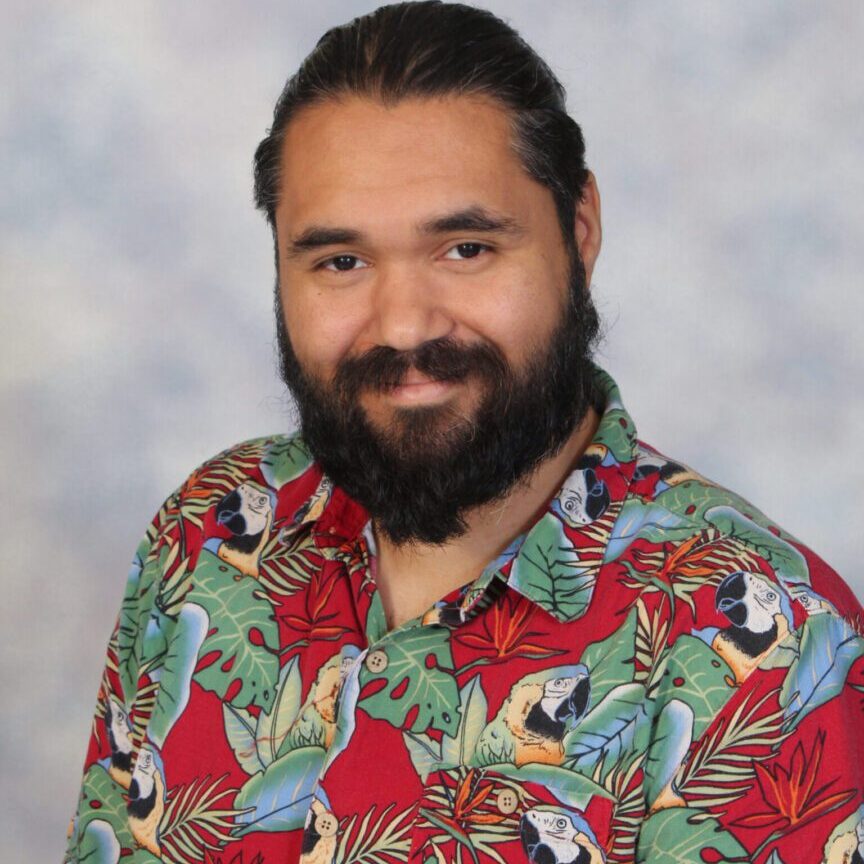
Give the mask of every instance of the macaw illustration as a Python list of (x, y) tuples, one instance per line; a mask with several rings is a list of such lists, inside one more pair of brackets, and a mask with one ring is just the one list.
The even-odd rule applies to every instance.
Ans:
[(329, 477), (323, 475), (313, 495), (306, 501), (295, 515), (294, 519), (294, 523), (309, 522), (319, 519), (331, 497), (333, 489), (333, 484)]
[[(437, 625), (454, 628), (465, 622), (466, 618), (466, 608), (470, 608), (473, 601), (478, 595), (476, 585), (472, 586), (464, 586), (456, 598), (447, 602), (439, 600), (423, 615), (421, 622), (423, 626), (432, 625)], [(485, 567), (480, 581), (484, 582), (490, 574), (495, 574), (501, 571), (518, 553), (525, 537), (517, 537), (494, 559)], [(488, 582), (487, 587), (481, 590), (489, 596)], [(370, 542), (370, 547), (374, 556), (374, 545)]]
[(314, 798), (307, 814), (303, 831), (300, 864), (330, 864), (333, 860), (337, 842), (338, 819), (318, 798)]
[(321, 666), (304, 703), (288, 735), (287, 747), (291, 749), (301, 746), (317, 745), (326, 748), (330, 748), (334, 736), (341, 689), (343, 681), (354, 661), (353, 651), (352, 654), (335, 654)]
[(620, 463), (608, 446), (596, 440), (590, 443), (584, 451), (578, 463), (579, 467), (602, 465), (605, 467), (621, 464)]
[(715, 595), (715, 606), (730, 622), (730, 626), (722, 629), (710, 627), (693, 633), (704, 640), (725, 660), (732, 670), (737, 684), (741, 684), (766, 655), (789, 634), (792, 615), (790, 599), (778, 586), (763, 575), (744, 571), (737, 571), (725, 577), (717, 587)]
[(702, 484), (711, 485), (709, 481), (685, 465), (669, 460), (658, 453), (641, 445), (638, 449), (638, 463), (633, 475), (634, 482), (653, 476), (657, 476), (657, 483), (655, 489), (655, 495), (687, 480), (695, 480)]
[(104, 719), (108, 737), (111, 753), (108, 769), (109, 777), (125, 789), (129, 789), (132, 779), (132, 756), (133, 746), (131, 738), (132, 728), (125, 706), (115, 696), (111, 695), (106, 702)]
[(864, 808), (860, 808), (841, 823), (829, 838), (824, 851), (823, 864), (864, 864)]
[(132, 835), (140, 847), (144, 848), (157, 857), (161, 857), (161, 850), (159, 842), (159, 826), (165, 810), (165, 783), (160, 759), (150, 746), (144, 745), (139, 751), (129, 788), (128, 819)]
[(488, 764), (495, 762), (511, 762), (518, 766), (529, 763), (562, 764), (564, 758), (563, 739), (568, 732), (575, 727), (588, 710), (590, 699), (590, 681), (587, 667), (579, 664), (530, 673), (516, 683), (493, 721), (484, 728), (478, 739), (476, 752)]
[(342, 646), (342, 655), (339, 664), (339, 682), (333, 710), (334, 724), (327, 739), (327, 751), (321, 771), (322, 777), (330, 766), (349, 744), (356, 726), (356, 708), (360, 692), (360, 675), (361, 665), (358, 661), (358, 657), (367, 655), (355, 646), (348, 644)]
[(421, 622), (423, 626), (436, 625), (452, 628), (457, 627), (465, 621), (465, 612), (463, 608), (463, 596), (461, 595), (454, 601), (446, 602), (442, 600), (436, 601), (433, 606), (424, 613)]
[(836, 608), (827, 600), (817, 593), (810, 587), (802, 584), (796, 584), (788, 586), (791, 597), (802, 605), (810, 616), (827, 613), (838, 614)]
[(558, 495), (551, 503), (551, 509), (572, 528), (588, 525), (603, 516), (610, 504), (610, 495), (607, 487), (603, 480), (598, 478), (593, 465), (574, 470), (566, 479)]
[(232, 537), (212, 543), (219, 558), (234, 567), (242, 573), (257, 578), (259, 574), (259, 556), (267, 541), (273, 518), (273, 502), (269, 491), (254, 483), (246, 481), (226, 495), (216, 506), (216, 519), (219, 525), (226, 527), (231, 533)]
[(576, 813), (552, 807), (541, 806), (527, 810), (521, 817), (519, 827), (522, 844), (531, 864), (604, 864), (606, 857), (587, 821)]

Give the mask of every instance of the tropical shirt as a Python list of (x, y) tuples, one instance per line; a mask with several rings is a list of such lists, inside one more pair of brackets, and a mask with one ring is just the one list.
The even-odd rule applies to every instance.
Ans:
[(199, 468), (158, 512), (135, 556), (102, 677), (77, 812), (70, 827), (67, 861), (241, 864), (446, 864), (593, 864), (634, 861), (655, 864), (861, 862), (864, 846), (864, 650), (861, 609), (850, 590), (824, 562), (742, 499), (640, 442), (613, 381), (598, 369), (606, 407), (594, 441), (536, 522), (473, 582), (444, 596), (423, 615), (389, 631), (375, 580), (375, 551), (367, 513), (324, 477), (299, 437), (268, 437), (231, 448)]

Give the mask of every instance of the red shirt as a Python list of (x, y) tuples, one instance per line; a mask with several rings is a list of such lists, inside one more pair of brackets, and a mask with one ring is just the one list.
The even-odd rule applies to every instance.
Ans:
[(109, 648), (67, 860), (338, 864), (405, 862), (588, 864), (600, 862), (852, 862), (864, 855), (864, 646), (861, 608), (846, 585), (821, 560), (739, 497), (641, 444), (612, 379), (598, 372), (607, 403), (596, 437), (543, 516), (474, 582), (441, 598), (425, 615), (388, 632), (374, 578), (374, 546), (365, 511), (322, 476), (300, 439), (278, 436), (233, 447), (199, 468), (159, 511), (138, 551)]

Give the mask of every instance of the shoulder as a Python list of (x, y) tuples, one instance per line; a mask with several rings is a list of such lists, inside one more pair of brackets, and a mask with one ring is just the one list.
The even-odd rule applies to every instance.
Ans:
[(307, 447), (299, 434), (281, 434), (255, 438), (235, 444), (221, 451), (198, 466), (190, 473), (178, 491), (185, 499), (207, 497), (210, 492), (215, 493), (229, 491), (245, 482), (256, 483), (266, 487), (274, 493), (288, 493), (301, 490), (308, 484), (297, 485), (298, 480), (315, 478), (320, 480), (320, 474)]
[(250, 480), (265, 483), (276, 492), (301, 477), (314, 466), (312, 456), (299, 434), (286, 435), (281, 434), (250, 439), (228, 447), (202, 463), (191, 471), (180, 490), (202, 489), (214, 487), (223, 488), (227, 482)]
[[(668, 457), (640, 441), (636, 450), (636, 463), (624, 515), (629, 514), (630, 528), (636, 535), (655, 542), (688, 543), (703, 550), (708, 557), (706, 573), (726, 572), (730, 580), (726, 590), (741, 590), (744, 581), (757, 588), (756, 580), (775, 583), (789, 601), (794, 602), (801, 618), (822, 612), (844, 617), (858, 630), (862, 625), (862, 609), (852, 590), (820, 556), (743, 497), (703, 476), (682, 462)], [(731, 578), (738, 570), (752, 574), (752, 579), (738, 576), (733, 586)]]
[(247, 440), (226, 448), (194, 468), (178, 488), (168, 496), (152, 521), (145, 539), (152, 545), (160, 545), (173, 537), (181, 537), (186, 555), (199, 551), (214, 537), (228, 538), (260, 533), (266, 524), (268, 531), (278, 524), (285, 528), (302, 520), (322, 481), (322, 475), (301, 437), (295, 434), (268, 436)]

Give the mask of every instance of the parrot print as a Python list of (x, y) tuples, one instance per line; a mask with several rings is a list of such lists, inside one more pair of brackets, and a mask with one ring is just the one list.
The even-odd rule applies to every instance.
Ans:
[(614, 380), (596, 370), (606, 407), (594, 440), (543, 513), (469, 584), (445, 594), (421, 616), (389, 630), (375, 582), (375, 547), (368, 514), (322, 473), (299, 436), (272, 436), (234, 446), (198, 468), (160, 507), (133, 559), (100, 685), (79, 799), (69, 829), (66, 862), (195, 864), (704, 864), (854, 864), (864, 857), (864, 612), (847, 585), (815, 554), (740, 497), (640, 441)]

